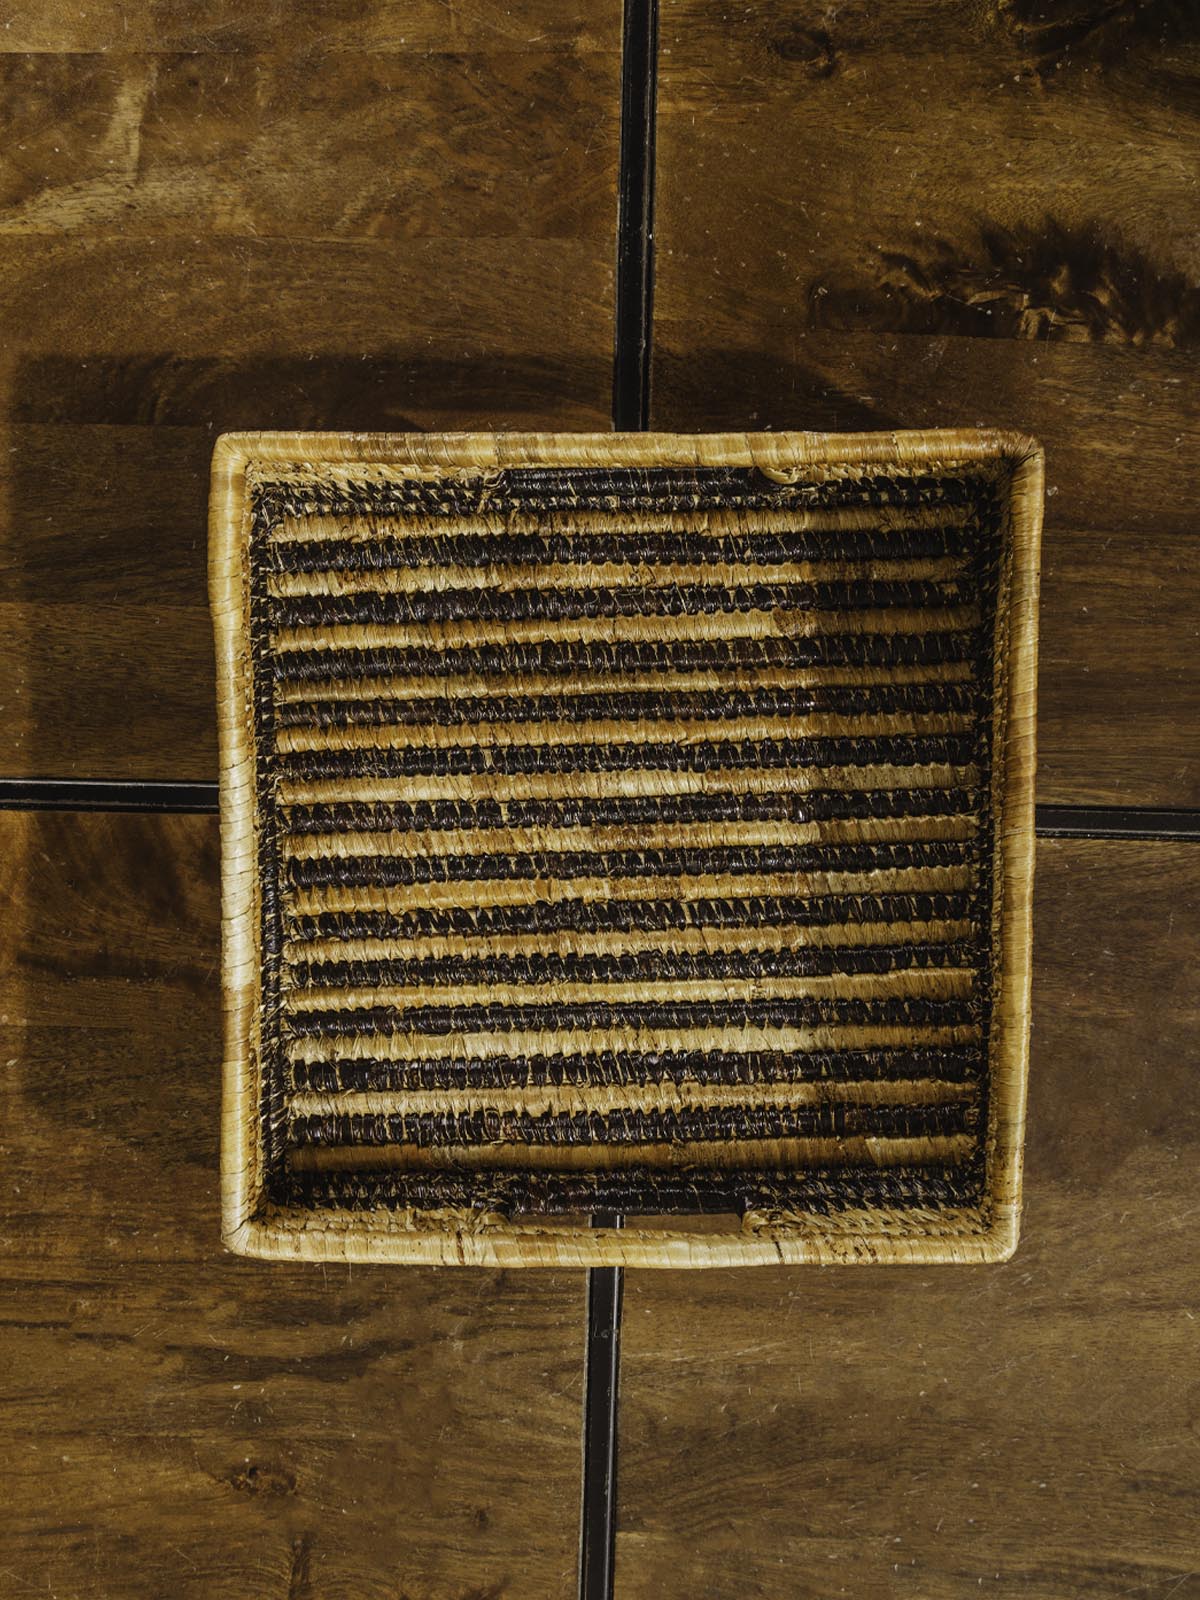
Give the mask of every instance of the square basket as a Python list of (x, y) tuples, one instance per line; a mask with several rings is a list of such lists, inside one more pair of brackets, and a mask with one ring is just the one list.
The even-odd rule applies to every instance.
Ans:
[(1028, 1039), (1037, 595), (1042, 456), (1023, 436), (960, 431), (858, 435), (227, 435), (212, 469), (211, 584), (219, 665), (226, 1040), (222, 1149), (224, 1237), (234, 1251), (274, 1257), (506, 1265), (965, 1262), (1004, 1259), (1016, 1245)]

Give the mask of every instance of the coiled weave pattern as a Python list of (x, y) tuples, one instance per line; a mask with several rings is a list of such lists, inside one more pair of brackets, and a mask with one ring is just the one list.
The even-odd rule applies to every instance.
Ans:
[(245, 477), (243, 622), (253, 779), (258, 960), (256, 1037), (261, 1205), (281, 1213), (521, 1219), (613, 1210), (636, 1215), (696, 1212), (835, 1220), (856, 1213), (987, 1218), (992, 1037), (999, 959), (997, 872), (1010, 556), (1008, 476), (986, 455), (950, 465), (909, 460), (826, 463), (780, 472), (749, 464), (541, 465), (407, 472), (370, 463), (265, 465)]

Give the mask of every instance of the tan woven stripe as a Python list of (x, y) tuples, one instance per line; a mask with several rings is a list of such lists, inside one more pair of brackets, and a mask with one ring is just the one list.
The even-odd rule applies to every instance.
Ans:
[(708, 874), (695, 876), (622, 878), (613, 876), (573, 879), (470, 880), (415, 885), (323, 886), (290, 891), (289, 911), (297, 916), (336, 912), (372, 911), (395, 912), (419, 907), (528, 905), (544, 900), (552, 892), (554, 900), (656, 900), (739, 899), (754, 896), (844, 895), (904, 892), (939, 893), (970, 888), (975, 871), (968, 865), (893, 868), (858, 872), (803, 872), (757, 875)]
[(296, 1065), (366, 1060), (413, 1062), (444, 1059), (448, 1054), (467, 1054), (476, 1059), (516, 1058), (531, 1055), (585, 1055), (610, 1051), (616, 1053), (663, 1053), (705, 1051), (738, 1054), (773, 1051), (798, 1052), (937, 1047), (976, 1044), (981, 1030), (970, 1024), (938, 1026), (898, 1025), (825, 1025), (802, 1027), (740, 1025), (736, 1027), (654, 1028), (617, 1027), (598, 1029), (522, 1030), (461, 1034), (449, 1038), (410, 1034), (379, 1034), (295, 1040), (288, 1048), (288, 1060)]
[(744, 898), (753, 896), (846, 895), (905, 892), (940, 893), (971, 888), (975, 874), (969, 865), (920, 866), (857, 872), (803, 872), (763, 875), (707, 875), (667, 877), (485, 880), (413, 885), (323, 886), (291, 891), (288, 896), (290, 913), (299, 917), (330, 912), (378, 911), (397, 912), (419, 907), (529, 905), (545, 899), (551, 892), (556, 900), (683, 900)]
[(814, 666), (800, 669), (756, 668), (732, 661), (727, 667), (693, 672), (600, 671), (575, 671), (567, 678), (551, 674), (526, 672), (400, 677), (388, 673), (348, 678), (340, 676), (301, 682), (278, 680), (275, 692), (277, 704), (290, 704), (317, 699), (343, 701), (471, 697), (540, 694), (568, 699), (579, 694), (602, 692), (741, 691), (794, 688), (801, 691), (822, 687), (883, 687), (948, 683), (959, 684), (973, 680), (972, 664), (968, 661), (908, 665), (852, 667)]
[(289, 962), (441, 959), (475, 955), (498, 956), (541, 954), (569, 956), (616, 955), (658, 951), (693, 953), (771, 952), (792, 949), (947, 943), (969, 938), (975, 927), (968, 919), (927, 923), (843, 923), (801, 926), (722, 928), (691, 927), (653, 932), (579, 932), (571, 930), (504, 935), (490, 934), (393, 939), (384, 938), (288, 940), (284, 951)]
[(846, 611), (800, 609), (749, 610), (713, 615), (584, 617), (561, 619), (470, 619), (402, 624), (325, 624), (280, 628), (272, 638), (277, 651), (304, 649), (316, 652), (358, 648), (449, 649), (479, 645), (516, 645), (549, 641), (669, 644), (673, 641), (731, 640), (736, 638), (801, 637), (872, 634), (893, 637), (973, 629), (981, 622), (978, 605), (921, 608), (881, 608)]
[(618, 537), (627, 527), (639, 534), (674, 533), (703, 535), (863, 531), (898, 532), (964, 528), (963, 514), (943, 505), (915, 507), (853, 507), (821, 510), (712, 508), (704, 511), (666, 512), (650, 509), (615, 515), (612, 510), (545, 510), (536, 512), (506, 511), (488, 514), (486, 509), (454, 516), (394, 514), (344, 516), (318, 515), (286, 517), (271, 530), (271, 543), (285, 543), (390, 538), (544, 534), (598, 533)]
[(753, 583), (776, 584), (812, 582), (951, 580), (964, 570), (965, 560), (957, 555), (899, 560), (876, 559), (755, 563), (658, 564), (501, 561), (485, 566), (445, 564), (379, 569), (328, 569), (316, 572), (276, 573), (269, 579), (269, 593), (282, 598), (372, 593), (379, 594), (435, 593), (449, 589), (503, 592), (525, 589), (635, 588), (640, 591), (685, 586), (714, 586), (714, 593)]
[(572, 828), (503, 828), (456, 830), (365, 832), (334, 832), (288, 836), (282, 841), (285, 858), (301, 860), (335, 857), (341, 859), (376, 856), (431, 858), (489, 853), (610, 851), (623, 849), (728, 848), (817, 843), (928, 842), (960, 841), (972, 837), (980, 824), (977, 816), (963, 814), (869, 819), (842, 819), (819, 823), (751, 822), (600, 826), (583, 825)]
[(414, 748), (445, 749), (521, 746), (619, 744), (708, 742), (726, 740), (756, 743), (769, 740), (832, 737), (871, 739), (970, 732), (974, 720), (968, 713), (906, 712), (881, 715), (816, 714), (798, 717), (779, 716), (720, 720), (602, 718), (576, 721), (530, 720), (457, 724), (447, 727), (435, 723), (336, 727), (287, 727), (277, 730), (276, 741), (279, 752)]
[(667, 1082), (643, 1084), (535, 1086), (504, 1089), (418, 1090), (323, 1093), (301, 1092), (290, 1096), (290, 1116), (469, 1114), (477, 1111), (522, 1112), (534, 1116), (596, 1112), (602, 1114), (656, 1110), (682, 1111), (720, 1108), (795, 1107), (816, 1105), (919, 1106), (958, 1104), (973, 1100), (979, 1092), (976, 1084), (930, 1079), (807, 1082), (768, 1084), (704, 1084)]
[(962, 998), (970, 995), (974, 974), (970, 968), (917, 968), (875, 973), (816, 975), (808, 977), (690, 979), (635, 979), (516, 984), (501, 983), (385, 986), (363, 988), (317, 987), (292, 989), (283, 996), (284, 1012), (316, 1010), (346, 1012), (378, 1007), (423, 1009), (467, 1005), (517, 1006), (549, 1002), (566, 1004), (611, 1001), (713, 1001), (733, 1004), (740, 1001), (831, 997), (890, 1000), (900, 998)]
[(515, 1143), (472, 1146), (465, 1145), (301, 1146), (287, 1150), (288, 1165), (297, 1172), (389, 1170), (519, 1169), (534, 1170), (611, 1169), (648, 1164), (659, 1169), (711, 1165), (726, 1169), (795, 1172), (807, 1167), (950, 1165), (970, 1157), (976, 1142), (970, 1134), (919, 1138), (890, 1138), (847, 1136), (762, 1140), (691, 1141), (684, 1143), (541, 1145)]
[(941, 763), (908, 766), (889, 764), (858, 767), (691, 769), (628, 769), (623, 771), (520, 774), (472, 773), (431, 777), (304, 779), (285, 777), (278, 780), (276, 801), (283, 804), (314, 804), (346, 801), (399, 802), (488, 799), (496, 801), (571, 797), (592, 798), (701, 793), (802, 793), (824, 789), (868, 791), (896, 788), (976, 787), (980, 777), (975, 764), (958, 766)]

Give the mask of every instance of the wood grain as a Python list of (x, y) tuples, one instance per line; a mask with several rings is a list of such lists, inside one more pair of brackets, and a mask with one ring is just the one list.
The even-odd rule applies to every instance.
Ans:
[(81, 1597), (180, 1595), (233, 1600), (326, 1595), (444, 1597), (514, 1592), (561, 1597), (574, 1585), (584, 1300), (581, 1275), (264, 1266), (225, 1255), (219, 1244), (216, 1150), (219, 1068), (217, 837), (211, 819), (8, 814), (0, 818), (0, 846), (9, 864), (3, 922), (3, 1178), (0, 1182), (0, 1363), (9, 1376), (2, 1432), (8, 1502), (0, 1536), (0, 1592)]
[(9, 334), (0, 358), (0, 562), (6, 577), (0, 699), (11, 719), (0, 774), (215, 779), (212, 639), (204, 590), (204, 474), (215, 433), (234, 428), (605, 427), (609, 414), (619, 66), (619, 13), (599, 18), (530, 2), (522, 8), (485, 7), (470, 29), (453, 7), (350, 5), (322, 8), (201, 6), (29, 7), (0, 30), (0, 91), (11, 117), (0, 164), (0, 315)]
[(83, 7), (74, 0), (5, 0), (0, 7), (0, 51), (61, 53), (155, 51), (227, 56), (283, 48), (326, 54), (361, 48), (396, 53), (477, 48), (526, 48), (532, 40), (549, 49), (611, 49), (613, 22), (610, 12), (579, 0), (473, 0), (469, 8), (439, 0), (273, 0), (252, 7), (241, 0), (91, 0)]
[(1044, 799), (1086, 804), (1157, 804), (1195, 807), (1200, 804), (1200, 576), (1195, 535), (1166, 530), (1149, 534), (1082, 533), (1056, 528), (1044, 543), (1042, 584), (1042, 627), (1039, 696), (1039, 795)]
[(81, 236), (118, 229), (122, 237), (284, 237), (315, 243), (326, 238), (609, 239), (611, 131), (597, 117), (616, 90), (611, 54), (491, 48), (451, 54), (346, 50), (318, 59), (299, 51), (228, 56), (160, 53), (74, 56), (0, 54), (0, 92), (17, 133), (0, 162), (0, 234)]
[[(1200, 577), (1165, 538), (1192, 534), (1197, 413), (1193, 350), (1200, 332), (1199, 38), (1190, 9), (1162, 0), (1141, 7), (989, 1), (950, 8), (930, 0), (898, 0), (883, 11), (858, 0), (832, 11), (813, 0), (776, 0), (751, 12), (713, 0), (664, 0), (659, 95), (653, 424), (659, 428), (1001, 426), (1027, 430), (1046, 446), (1048, 487), (1039, 799), (1052, 803), (1194, 805), (1200, 795), (1200, 676), (1194, 664)], [(1112, 592), (1105, 629), (1079, 623), (1100, 571)], [(1178, 666), (1163, 679), (1164, 652)]]
[(1196, 1095), (1198, 1000), (1192, 975), (1200, 950), (1200, 853), (1186, 845), (1099, 842), (1043, 843), (1037, 884), (1034, 1042), (1022, 1244), (1010, 1265), (978, 1269), (764, 1270), (751, 1274), (626, 1274), (623, 1346), (617, 1600), (684, 1595), (943, 1600), (979, 1593), (1038, 1599), (1200, 1595), (1197, 1517), (1200, 1315), (1197, 1311), (1194, 1175), (1200, 1140)]

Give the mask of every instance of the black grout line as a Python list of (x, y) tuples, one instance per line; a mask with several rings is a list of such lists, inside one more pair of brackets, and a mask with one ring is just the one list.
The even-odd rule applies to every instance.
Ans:
[[(588, 1272), (587, 1323), (583, 1455), (583, 1480), (579, 1561), (579, 1587), (581, 1600), (613, 1600), (616, 1521), (616, 1488), (621, 1314), (623, 1293), (623, 1273), (621, 1268), (598, 1268)], [(621, 1228), (623, 1220), (619, 1215), (598, 1213), (592, 1219), (592, 1227)]]
[[(149, 780), (104, 780), (0, 777), (0, 811), (118, 812), (216, 814), (218, 810), (218, 786), (214, 783)], [(1039, 805), (1036, 812), (1036, 835), (1043, 839), (1141, 840), (1162, 842), (1200, 840), (1200, 809), (1058, 805)]]
[(653, 293), (653, 229), (658, 0), (624, 0), (614, 336), (613, 419), (615, 429), (645, 431), (649, 426)]
[(95, 780), (68, 778), (0, 778), (0, 810), (83, 811), (211, 814), (218, 810), (218, 786), (214, 783), (193, 783), (146, 780)]
[[(624, 0), (616, 273), (614, 309), (613, 424), (618, 431), (644, 431), (649, 428), (652, 343), (654, 152), (658, 19), (658, 0)], [(579, 1589), (581, 1600), (612, 1600), (615, 1582), (616, 1496), (621, 1312), (623, 1295), (623, 1270), (618, 1267), (590, 1269), (588, 1276), (582, 1496), (579, 1551)], [(592, 1217), (592, 1227), (621, 1228), (623, 1219), (617, 1214), (597, 1214)]]
[(1036, 833), (1039, 838), (1058, 839), (1082, 838), (1087, 839), (1179, 840), (1200, 840), (1200, 810), (1046, 805), (1036, 807)]

